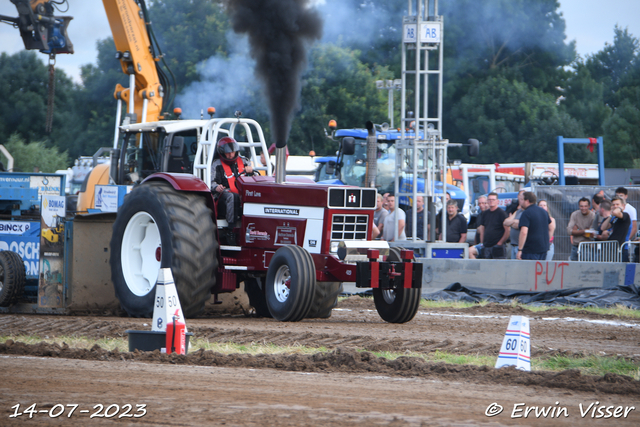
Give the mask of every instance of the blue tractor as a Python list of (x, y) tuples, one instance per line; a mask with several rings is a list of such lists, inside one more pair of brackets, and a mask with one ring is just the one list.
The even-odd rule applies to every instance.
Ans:
[[(333, 134), (333, 138), (339, 142), (339, 150), (337, 156), (319, 157), (315, 160), (318, 164), (315, 177), (315, 181), (323, 184), (365, 186), (365, 177), (367, 158), (367, 129), (338, 129)], [(375, 131), (377, 140), (377, 164), (376, 187), (380, 194), (394, 192), (396, 153), (395, 142), (401, 139), (401, 132), (376, 125)], [(457, 202), (460, 211), (468, 218), (468, 205), (464, 191), (454, 185), (446, 184), (446, 192)], [(400, 184), (400, 191), (406, 191), (412, 189), (413, 179), (401, 177)], [(437, 181), (435, 185), (435, 192), (436, 196), (442, 197), (443, 182)], [(400, 207), (407, 208), (411, 205), (410, 199), (402, 196), (399, 200)], [(418, 191), (424, 191), (424, 179), (417, 179)], [(405, 137), (410, 138), (415, 137), (415, 132), (405, 132)]]

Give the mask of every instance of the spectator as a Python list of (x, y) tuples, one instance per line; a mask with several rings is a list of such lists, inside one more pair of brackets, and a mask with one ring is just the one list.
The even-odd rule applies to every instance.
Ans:
[(599, 216), (604, 219), (597, 225), (596, 232), (595, 240), (605, 241), (609, 240), (610, 232), (611, 231), (610, 224), (608, 229), (603, 229), (602, 227), (604, 220), (608, 218), (611, 214), (611, 202), (607, 200), (603, 200), (599, 205)]
[(385, 193), (383, 196), (383, 208), (385, 208), (389, 213), (388, 201), (388, 197), (390, 193)]
[[(629, 214), (631, 225), (627, 235), (625, 241), (627, 241), (635, 239), (637, 232), (637, 213), (636, 209), (627, 202), (628, 192), (626, 188), (622, 187), (618, 187), (615, 192), (616, 192), (616, 196), (620, 198), (622, 203), (623, 211)], [(624, 246), (622, 253), (623, 258), (622, 261), (624, 262), (628, 262), (628, 247)]]
[(594, 221), (595, 215), (590, 209), (590, 202), (588, 198), (584, 197), (579, 200), (579, 210), (575, 211), (571, 214), (567, 230), (570, 236), (572, 236), (572, 246), (570, 258), (571, 261), (578, 261), (578, 248), (580, 243), (584, 241), (590, 241), (585, 235), (585, 230), (590, 229)]
[(592, 197), (591, 204), (591, 211), (594, 212), (595, 217), (591, 229), (597, 230), (599, 226), (602, 222), (605, 219), (601, 217), (600, 212), (600, 204), (605, 198), (598, 193), (597, 193)]
[(380, 235), (380, 231), (378, 227), (377, 227), (375, 223), (372, 226), (372, 239), (376, 239)]
[(552, 261), (554, 254), (554, 244), (553, 242), (554, 238), (554, 234), (556, 227), (556, 222), (554, 218), (550, 214), (548, 210), (548, 205), (545, 199), (538, 201), (538, 206), (546, 211), (549, 215), (551, 221), (549, 225), (549, 249), (546, 256), (545, 261)]
[(519, 227), (519, 220), (521, 216), (524, 211), (523, 204), (523, 197), (525, 190), (521, 189), (518, 194), (516, 201), (517, 201), (517, 205), (516, 210), (509, 214), (508, 215), (503, 224), (505, 227), (509, 227), (510, 231), (510, 244), (511, 248), (510, 255), (510, 259), (517, 260), (517, 253), (520, 230)]
[(609, 234), (611, 234), (611, 226), (609, 226), (609, 229), (605, 230), (601, 229), (605, 219), (611, 216), (611, 202), (608, 200), (603, 198), (598, 207), (598, 214), (597, 218), (601, 219), (599, 223), (593, 228), (595, 231), (594, 240), (609, 240)]
[[(416, 196), (416, 222), (417, 238), (425, 240), (424, 235), (424, 217), (425, 213), (424, 206), (424, 196)], [(406, 212), (406, 233), (407, 237), (412, 237), (412, 225), (413, 217), (412, 213), (413, 207)], [(427, 212), (427, 217), (428, 221), (427, 228), (427, 240), (429, 236), (431, 220), (431, 216), (429, 212)]]
[[(519, 197), (515, 199), (512, 199), (510, 204), (505, 208), (505, 212), (507, 216), (517, 211), (520, 207)], [(519, 196), (521, 192), (526, 191), (523, 189), (519, 191), (518, 196)]]
[(609, 237), (609, 241), (617, 240), (621, 248), (626, 240), (631, 223), (630, 215), (626, 212), (624, 212), (623, 204), (623, 200), (616, 196), (611, 200), (611, 210), (610, 215), (603, 221), (602, 228), (606, 230), (611, 225), (613, 229)]
[[(458, 213), (458, 207), (457, 202), (453, 200), (448, 200), (446, 208), (447, 215), (446, 224), (446, 242), (462, 243), (466, 242), (467, 230), (467, 225), (465, 217)], [(442, 233), (439, 226), (442, 224), (442, 212), (436, 216), (436, 228), (440, 241), (442, 238)]]
[(469, 247), (469, 259), (476, 259), (482, 249), (482, 245), (480, 237), (479, 227), (480, 219), (484, 211), (488, 209), (487, 197), (483, 195), (478, 197), (477, 201), (480, 212), (478, 214), (475, 221), (476, 225), (476, 231), (474, 241), (474, 246)]
[(385, 219), (389, 213), (383, 206), (384, 202), (383, 199), (383, 195), (379, 194), (377, 196), (377, 202), (376, 209), (374, 212), (374, 223), (377, 227), (379, 231), (378, 241), (383, 231), (383, 225)]
[(598, 213), (599, 211), (599, 207), (600, 203), (606, 198), (603, 196), (599, 194), (601, 193), (597, 193), (592, 196), (592, 198), (591, 202), (592, 206), (591, 210), (595, 212), (593, 213)]
[(545, 260), (549, 247), (549, 227), (551, 220), (547, 212), (543, 209), (536, 205), (536, 196), (531, 192), (526, 191), (524, 195), (523, 205), (524, 211), (520, 219), (520, 231), (518, 253), (517, 259), (538, 260)]
[(385, 218), (383, 230), (383, 239), (387, 241), (394, 241), (395, 235), (395, 230), (396, 214), (398, 217), (398, 240), (406, 240), (405, 227), (406, 216), (404, 210), (396, 208), (395, 201), (395, 195), (389, 194), (387, 198), (387, 201), (389, 209), (389, 215)]
[(483, 213), (480, 224), (481, 239), (483, 247), (478, 257), (486, 259), (505, 259), (506, 254), (504, 244), (509, 236), (509, 228), (503, 225), (506, 215), (505, 211), (498, 207), (498, 194), (493, 192), (488, 194), (488, 202), (489, 208)]

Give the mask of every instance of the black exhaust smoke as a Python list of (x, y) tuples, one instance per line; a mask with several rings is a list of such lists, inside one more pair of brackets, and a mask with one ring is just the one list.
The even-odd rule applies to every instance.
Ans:
[(285, 148), (288, 139), (293, 115), (299, 107), (298, 100), (301, 88), (301, 76), (306, 65), (308, 48), (311, 42), (322, 37), (322, 20), (317, 12), (309, 7), (309, 0), (227, 0), (228, 9), (234, 31), (238, 33), (246, 33), (249, 38), (251, 55), (256, 61), (256, 74), (265, 86), (270, 112), (272, 136), (277, 148)]

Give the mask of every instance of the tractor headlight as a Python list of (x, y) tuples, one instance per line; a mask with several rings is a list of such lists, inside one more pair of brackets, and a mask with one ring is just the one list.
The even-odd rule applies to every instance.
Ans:
[(330, 253), (337, 253), (339, 244), (341, 242), (337, 241), (331, 241), (330, 244)]

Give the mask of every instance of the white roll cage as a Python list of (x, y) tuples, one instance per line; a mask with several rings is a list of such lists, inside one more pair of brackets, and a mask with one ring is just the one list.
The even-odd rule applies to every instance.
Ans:
[[(216, 148), (217, 142), (220, 138), (228, 136), (234, 138), (238, 143), (241, 148), (249, 148), (251, 155), (251, 160), (254, 166), (254, 170), (259, 170), (266, 171), (267, 176), (271, 176), (273, 173), (263, 132), (261, 127), (258, 122), (252, 119), (236, 118), (215, 118), (207, 122), (202, 130), (194, 162), (193, 170), (193, 174), (205, 182), (207, 186), (211, 187), (212, 165), (216, 152)], [(260, 147), (267, 160), (267, 166), (261, 165), (256, 153), (256, 147)], [(238, 128), (244, 129), (246, 141), (240, 141), (236, 133)], [(258, 140), (253, 140), (255, 135)]]

